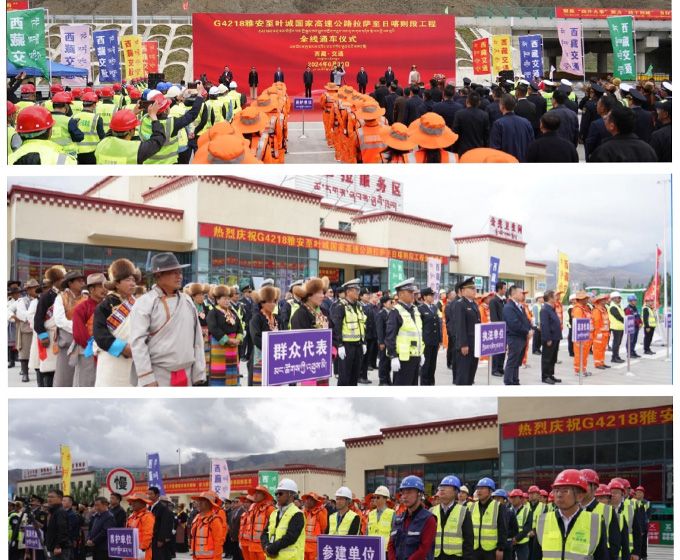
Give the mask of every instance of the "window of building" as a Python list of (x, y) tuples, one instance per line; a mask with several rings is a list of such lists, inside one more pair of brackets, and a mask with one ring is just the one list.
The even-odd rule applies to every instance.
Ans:
[(338, 229), (342, 231), (350, 232), (351, 230), (351, 224), (352, 223), (348, 222), (339, 221), (338, 224)]

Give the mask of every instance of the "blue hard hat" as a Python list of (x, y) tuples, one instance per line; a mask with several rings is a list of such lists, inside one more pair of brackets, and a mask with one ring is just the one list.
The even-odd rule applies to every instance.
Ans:
[(409, 475), (404, 478), (401, 482), (399, 489), (402, 490), (407, 489), (414, 488), (420, 491), (420, 492), (424, 492), (424, 484), (421, 478), (417, 476), (413, 475)]
[(439, 486), (451, 486), (457, 488), (455, 489), (460, 489), (461, 485), (460, 479), (454, 475), (447, 475), (441, 481)]
[(491, 478), (485, 477), (481, 479), (480, 479), (476, 486), (479, 487), (486, 487), (492, 489), (490, 490), (495, 490), (496, 488), (496, 484)]
[(170, 85), (169, 83), (164, 82), (160, 82), (156, 85), (156, 89), (162, 92), (166, 91), (169, 89)]
[(628, 295), (627, 299), (629, 302), (632, 301), (637, 301), (637, 299), (636, 295), (632, 294), (630, 295)]
[(506, 499), (508, 499), (508, 493), (503, 489), (499, 489), (492, 492), (492, 496), (497, 497), (502, 497)]

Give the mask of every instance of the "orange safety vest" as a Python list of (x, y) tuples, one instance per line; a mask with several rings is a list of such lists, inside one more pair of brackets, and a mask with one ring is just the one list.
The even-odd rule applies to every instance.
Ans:
[(479, 307), (481, 324), (482, 323), (489, 323), (490, 321), (490, 309), (488, 305), (489, 304), (481, 304)]
[(377, 124), (367, 124), (356, 130), (356, 142), (357, 154), (361, 153), (361, 163), (381, 163), (381, 159), (380, 155), (387, 147), (379, 133), (383, 127)]
[(592, 311), (592, 318), (594, 330), (597, 333), (609, 333), (609, 317), (607, 309), (602, 306), (596, 306)]
[(560, 327), (562, 327), (563, 323), (563, 306), (561, 302), (555, 301), (554, 309), (555, 309), (557, 315), (558, 315), (560, 323)]
[(254, 504), (251, 504), (248, 511), (244, 512), (240, 520), (239, 535), (239, 541), (242, 543), (249, 543), (252, 530), (252, 521), (254, 508)]
[(533, 318), (533, 314), (528, 304), (526, 303), (522, 303), (522, 304), (525, 314), (531, 324)]
[(323, 504), (321, 504), (313, 509), (304, 511), (306, 519), (305, 532), (306, 530), (305, 541), (305, 552), (308, 553), (316, 552), (317, 542), (318, 535), (323, 534), (326, 532), (328, 524), (328, 514), (326, 509)]
[(593, 326), (592, 313), (590, 308), (586, 305), (580, 304), (576, 304), (572, 310), (572, 317), (582, 319), (586, 318), (590, 320), (591, 330), (591, 339), (592, 341), (593, 332), (592, 334)]
[(225, 526), (221, 520), (219, 515), (214, 510), (208, 514), (199, 514), (194, 520), (191, 529), (191, 553), (193, 558), (197, 560), (220, 559), (222, 556), (224, 542), (226, 535)]
[(261, 502), (265, 505), (256, 505), (253, 511), (251, 531), (248, 539), (250, 542), (250, 546), (256, 551), (261, 551), (261, 537), (265, 528), (268, 524), (271, 513), (275, 510), (274, 506), (269, 503)]
[[(151, 560), (152, 556), (152, 551), (153, 531), (155, 520), (154, 516), (148, 509), (144, 509), (135, 513), (134, 513), (128, 518), (126, 526), (128, 528), (137, 528), (138, 530), (139, 548), (145, 552), (145, 560)], [(137, 560), (135, 559), (125, 559), (128, 560)]]
[[(412, 152), (408, 154), (408, 163), (425, 163), (426, 159), (426, 149), (419, 149), (419, 150)], [(459, 160), (457, 154), (448, 151), (443, 149), (439, 149), (441, 155), (440, 159), (441, 163), (455, 163)]]

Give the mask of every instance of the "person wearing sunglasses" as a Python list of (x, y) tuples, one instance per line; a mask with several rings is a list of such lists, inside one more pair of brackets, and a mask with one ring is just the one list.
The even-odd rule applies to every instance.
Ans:
[(280, 480), (275, 492), (277, 507), (270, 515), (268, 524), (261, 537), (262, 546), (268, 559), (287, 560), (304, 560), (305, 538), (305, 517), (301, 510), (295, 505), (294, 501), (298, 494), (297, 484), (291, 479), (284, 478)]

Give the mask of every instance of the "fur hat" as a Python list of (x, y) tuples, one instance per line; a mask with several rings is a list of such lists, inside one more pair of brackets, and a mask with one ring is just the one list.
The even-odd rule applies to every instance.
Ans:
[(260, 290), (251, 294), (251, 295), (256, 303), (278, 301), (279, 293), (279, 289), (273, 286), (265, 286), (260, 288)]
[(329, 284), (329, 280), (327, 277), (319, 278), (314, 277), (309, 279), (306, 283), (301, 286), (294, 286), (292, 290), (293, 295), (294, 295), (300, 299), (305, 299), (320, 291), (327, 291)]
[(232, 289), (228, 286), (224, 285), (217, 285), (213, 290), (212, 294), (213, 298), (217, 301), (220, 297), (230, 297), (232, 293)]
[(107, 274), (109, 281), (104, 284), (104, 287), (109, 290), (115, 290), (115, 283), (127, 278), (133, 276), (138, 284), (141, 282), (142, 277), (141, 272), (129, 259), (121, 258), (112, 262), (108, 269), (108, 274)]
[(203, 283), (202, 286), (202, 290), (204, 294), (209, 294), (210, 292), (211, 287), (209, 283)]
[(66, 276), (66, 271), (64, 267), (60, 265), (56, 265), (51, 267), (45, 271), (44, 279), (52, 285), (62, 280)]
[(185, 293), (191, 297), (195, 297), (195, 296), (203, 294), (203, 284), (197, 283), (191, 283), (186, 285), (184, 289)]

